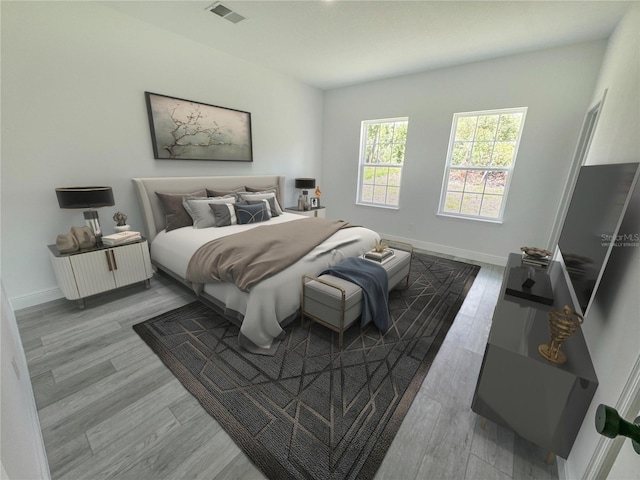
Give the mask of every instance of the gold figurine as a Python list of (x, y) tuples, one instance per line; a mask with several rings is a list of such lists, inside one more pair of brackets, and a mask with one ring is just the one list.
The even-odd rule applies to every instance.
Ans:
[(570, 306), (565, 305), (562, 311), (549, 311), (549, 319), (551, 338), (548, 344), (539, 345), (538, 350), (541, 355), (546, 359), (557, 364), (562, 364), (566, 362), (566, 355), (560, 349), (562, 345), (569, 337), (575, 333), (584, 320), (583, 316), (574, 311)]

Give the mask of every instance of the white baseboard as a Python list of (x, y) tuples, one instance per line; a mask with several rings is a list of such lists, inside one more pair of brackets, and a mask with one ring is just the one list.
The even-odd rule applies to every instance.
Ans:
[(463, 249), (417, 240), (384, 233), (381, 233), (380, 236), (387, 239), (410, 243), (416, 248), (433, 252), (489, 264), (501, 266), (505, 266), (507, 262), (507, 257), (491, 255), (475, 251)]
[(11, 297), (9, 301), (12, 308), (15, 311), (56, 300), (64, 297), (62, 291), (57, 287), (23, 295)]

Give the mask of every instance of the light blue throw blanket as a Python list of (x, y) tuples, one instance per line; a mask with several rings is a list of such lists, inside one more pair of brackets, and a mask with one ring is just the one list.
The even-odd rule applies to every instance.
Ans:
[(329, 274), (358, 285), (363, 290), (363, 300), (361, 322), (362, 327), (372, 322), (381, 332), (386, 332), (391, 322), (388, 304), (388, 278), (386, 270), (380, 265), (366, 259), (350, 257), (331, 267), (320, 274)]

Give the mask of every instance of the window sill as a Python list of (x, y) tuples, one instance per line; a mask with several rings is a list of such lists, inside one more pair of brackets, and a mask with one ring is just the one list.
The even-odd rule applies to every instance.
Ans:
[(394, 206), (375, 204), (356, 202), (355, 205), (358, 206), (370, 207), (379, 208), (390, 210), (399, 210), (399, 206)]
[(499, 225), (503, 224), (503, 219), (494, 219), (477, 217), (461, 215), (456, 215), (456, 214), (437, 212), (437, 216), (466, 220), (483, 222), (484, 223), (499, 224)]

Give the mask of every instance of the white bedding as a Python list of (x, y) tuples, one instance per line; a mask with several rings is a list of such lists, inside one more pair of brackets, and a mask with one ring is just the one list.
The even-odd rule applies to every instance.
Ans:
[[(301, 277), (305, 274), (316, 275), (345, 258), (361, 255), (370, 249), (379, 237), (374, 231), (360, 227), (352, 227), (340, 230), (297, 262), (281, 272), (259, 283), (248, 293), (240, 291), (235, 285), (226, 283), (211, 283), (205, 285), (204, 291), (225, 305), (227, 309), (237, 312), (244, 316), (241, 327), (241, 334), (260, 350), (264, 349), (266, 354), (278, 344), (273, 341), (284, 334), (280, 322), (295, 314), (300, 307)], [(203, 244), (213, 239), (264, 225), (300, 220), (306, 217), (285, 212), (282, 216), (272, 218), (269, 222), (246, 225), (235, 225), (226, 227), (197, 229), (189, 226), (167, 232), (161, 230), (151, 242), (151, 259), (185, 279), (188, 262), (194, 252)]]

